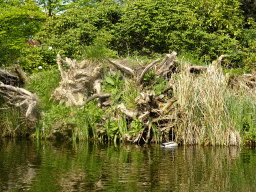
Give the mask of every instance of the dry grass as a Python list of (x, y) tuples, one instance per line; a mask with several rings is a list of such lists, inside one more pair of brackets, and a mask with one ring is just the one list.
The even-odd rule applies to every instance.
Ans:
[(235, 128), (226, 106), (225, 98), (229, 91), (226, 78), (220, 69), (216, 70), (209, 68), (209, 71), (196, 76), (189, 73), (188, 69), (189, 65), (185, 63), (181, 70), (182, 72), (174, 79), (176, 87), (175, 90), (175, 94), (178, 99), (178, 103), (183, 111), (183, 117), (177, 127), (177, 139), (182, 140), (184, 144), (193, 144), (216, 145), (239, 145), (241, 142), (241, 138), (239, 132)]

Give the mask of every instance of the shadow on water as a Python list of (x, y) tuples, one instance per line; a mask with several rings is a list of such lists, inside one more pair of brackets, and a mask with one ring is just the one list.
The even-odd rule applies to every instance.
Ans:
[(0, 191), (26, 190), (33, 191), (109, 191), (115, 190), (120, 191), (231, 191), (256, 191), (256, 175), (255, 171), (256, 165), (256, 150), (236, 147), (209, 147), (189, 146), (170, 149), (161, 148), (157, 145), (142, 146), (121, 144), (117, 146), (83, 142), (75, 143), (70, 143), (38, 142), (27, 140), (7, 140), (0, 141)]

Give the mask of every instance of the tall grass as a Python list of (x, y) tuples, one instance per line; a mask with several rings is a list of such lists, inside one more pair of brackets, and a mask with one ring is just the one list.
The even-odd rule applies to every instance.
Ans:
[(244, 142), (248, 139), (251, 141), (256, 139), (256, 101), (255, 92), (256, 91), (247, 89), (244, 85), (237, 91), (229, 92), (226, 96), (225, 100), (230, 117), (231, 118), (233, 123), (236, 128), (240, 133), (243, 136)]
[(177, 128), (177, 139), (182, 141), (186, 144), (223, 145), (238, 145), (241, 143), (240, 130), (235, 124), (226, 105), (227, 97), (231, 90), (227, 87), (227, 81), (221, 70), (215, 70), (209, 71), (197, 76), (191, 75), (188, 69), (190, 65), (186, 62), (182, 67), (182, 72), (176, 76), (176, 85), (175, 94), (178, 99), (178, 103), (182, 111), (183, 116), (180, 121)]
[(31, 132), (31, 128), (29, 122), (26, 121), (21, 112), (20, 109), (12, 106), (9, 106), (0, 96), (0, 137), (26, 137), (26, 133), (27, 134)]

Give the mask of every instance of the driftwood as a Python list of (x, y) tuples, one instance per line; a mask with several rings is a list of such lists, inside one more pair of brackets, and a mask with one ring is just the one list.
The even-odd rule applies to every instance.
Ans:
[(114, 61), (110, 59), (107, 59), (110, 63), (114, 65), (115, 67), (121, 71), (131, 75), (134, 76), (135, 76), (135, 74), (134, 70), (128, 67)]
[(124, 105), (123, 103), (119, 105), (118, 106), (117, 108), (119, 109), (126, 115), (134, 120), (135, 119), (138, 117), (138, 111), (134, 110), (127, 109)]
[(0, 95), (10, 103), (8, 104), (10, 104), (16, 107), (20, 107), (24, 112), (25, 110), (25, 117), (30, 120), (35, 120), (39, 117), (39, 113), (37, 110), (37, 101), (39, 100), (36, 94), (34, 94), (22, 88), (15, 87), (11, 85), (5, 85), (4, 83), (0, 82)]
[(175, 70), (177, 66), (177, 62), (173, 62), (175, 61), (175, 58), (177, 54), (176, 52), (172, 52), (171, 54), (166, 54), (166, 56), (165, 57), (157, 68), (156, 74), (158, 75), (156, 76), (167, 77), (168, 73), (170, 73), (174, 70)]
[[(153, 91), (147, 91), (139, 94), (139, 95), (135, 100), (136, 105), (137, 103), (137, 108), (132, 110), (125, 107), (123, 103), (119, 105), (118, 104), (118, 109), (128, 117), (134, 120), (138, 118), (140, 122), (144, 125), (144, 131), (139, 132), (133, 139), (133, 143), (143, 142), (147, 143), (151, 141), (153, 137), (152, 132), (152, 125), (154, 124), (158, 127), (158, 131), (163, 132), (163, 133), (168, 135), (170, 130), (171, 130), (175, 123), (172, 121), (176, 121), (177, 119), (174, 113), (174, 115), (170, 115), (171, 110), (176, 110), (172, 106), (177, 100), (178, 99), (174, 97), (170, 99), (165, 103), (161, 105), (155, 96), (155, 95)], [(143, 134), (144, 132), (148, 134)]]
[(27, 83), (28, 79), (18, 64), (15, 69), (18, 76), (13, 75), (6, 71), (0, 69), (0, 96), (4, 98), (10, 105), (21, 108), (24, 113), (25, 111), (25, 115), (26, 119), (33, 121), (37, 121), (39, 116), (39, 113), (37, 109), (37, 103), (39, 99), (38, 98), (36, 94), (30, 92), (25, 89), (17, 87), (15, 87), (21, 83), (19, 82)]
[[(112, 93), (102, 93), (101, 85), (103, 74), (101, 65), (91, 66), (88, 62), (84, 61), (78, 63), (67, 58), (64, 61), (58, 54), (56, 60), (57, 60), (58, 68), (61, 74), (61, 81), (58, 88), (57, 87), (51, 97), (67, 104), (65, 105), (73, 105), (80, 107), (95, 99), (98, 99), (98, 107), (111, 104), (113, 102), (109, 100), (105, 102), (102, 101), (110, 97)], [(154, 91), (147, 91), (140, 87), (142, 91), (135, 100), (137, 108), (133, 109), (129, 109), (122, 103), (117, 106), (117, 108), (121, 113), (125, 114), (128, 119), (127, 122), (131, 123), (131, 120), (135, 120), (138, 118), (145, 128), (134, 136), (125, 137), (135, 143), (143, 141), (147, 143), (151, 141), (153, 137), (152, 126), (156, 125), (161, 132), (168, 135), (171, 128), (167, 126), (173, 126), (174, 117), (169, 115), (173, 109), (172, 104), (178, 99), (172, 98), (168, 100), (166, 98), (170, 89), (174, 88), (170, 85), (164, 89), (164, 93), (160, 96), (156, 97)], [(177, 54), (175, 51), (170, 54), (167, 54), (160, 64), (156, 66), (160, 59), (157, 59), (151, 63), (139, 69), (133, 69), (125, 65), (125, 63), (121, 63), (110, 59), (107, 59), (111, 65), (113, 65), (116, 69), (121, 71), (129, 76), (124, 75), (123, 78), (127, 78), (131, 77), (137, 80), (135, 85), (140, 86), (143, 84), (143, 79), (146, 73), (152, 68), (153, 68), (157, 76), (165, 77), (165, 78), (177, 68), (177, 62), (175, 58)], [(63, 70), (62, 63), (63, 63), (70, 67), (66, 70)], [(113, 119), (118, 119), (121, 117), (110, 117)], [(164, 115), (165, 119), (161, 119)]]
[(191, 67), (189, 67), (189, 72), (195, 74), (200, 74), (207, 71), (210, 72), (215, 72), (221, 65), (221, 61), (222, 63), (223, 58), (228, 57), (228, 55), (221, 55), (221, 56), (217, 58), (217, 60), (212, 61), (211, 65), (208, 67), (203, 66), (199, 66), (191, 65)]
[[(61, 102), (63, 102), (68, 106), (72, 106), (72, 105), (80, 107), (84, 105), (87, 98), (89, 94), (95, 92), (94, 89), (98, 93), (101, 89), (99, 86), (100, 82), (95, 84), (96, 80), (100, 77), (102, 70), (102, 66), (98, 65), (99, 66), (91, 66), (88, 61), (83, 61), (79, 63), (70, 59), (66, 58), (66, 60), (62, 59), (58, 53), (56, 59), (58, 66), (58, 68), (61, 74), (61, 82), (59, 83), (59, 87), (56, 88), (51, 97), (52, 98)], [(71, 67), (66, 71), (63, 70), (61, 63), (66, 63)]]
[[(177, 62), (175, 59), (175, 58), (177, 54), (176, 52), (172, 52), (171, 54), (166, 54), (165, 58), (162, 61), (157, 67), (155, 72), (157, 76), (166, 77), (168, 76), (168, 74), (173, 72), (177, 67), (178, 60)], [(132, 69), (128, 67), (110, 59), (107, 59), (108, 61), (118, 69), (127, 74), (131, 75), (137, 79), (137, 86), (141, 85), (144, 76), (149, 70), (151, 68), (159, 61), (160, 61), (160, 59), (156, 59), (156, 60), (149, 64), (145, 67), (140, 75), (138, 74)]]

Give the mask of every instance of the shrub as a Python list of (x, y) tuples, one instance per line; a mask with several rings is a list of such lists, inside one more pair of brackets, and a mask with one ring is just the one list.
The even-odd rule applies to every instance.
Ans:
[(55, 59), (57, 54), (57, 50), (52, 48), (53, 47), (35, 47), (30, 45), (26, 45), (21, 51), (21, 56), (19, 59), (19, 63), (21, 66), (25, 71), (30, 73), (35, 72), (39, 72), (43, 70), (48, 70), (53, 68), (57, 68), (57, 64)]
[[(85, 49), (85, 56), (89, 54), (91, 57), (90, 51), (93, 53), (92, 49), (97, 48), (100, 46), (108, 46), (109, 41), (112, 37), (110, 31), (114, 29), (114, 26), (120, 17), (120, 6), (116, 3), (112, 1), (104, 1), (97, 4), (97, 10), (94, 6), (79, 8), (68, 9), (65, 13), (59, 16), (48, 18), (46, 22), (42, 29), (35, 38), (42, 44), (53, 47), (57, 49), (62, 51), (62, 55), (72, 58), (83, 55)], [(96, 47), (91, 46), (95, 45)]]

